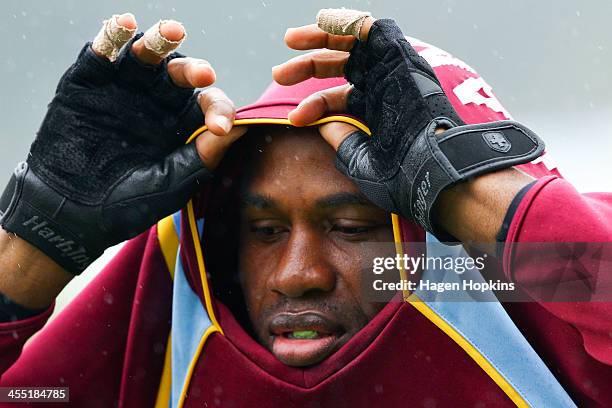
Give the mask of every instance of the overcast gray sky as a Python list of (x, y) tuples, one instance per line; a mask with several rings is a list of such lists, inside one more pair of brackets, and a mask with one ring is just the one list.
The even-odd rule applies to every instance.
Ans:
[(612, 39), (609, 19), (612, 14), (612, 1), (503, 1), (487, 0), (465, 1), (283, 1), (279, 0), (225, 1), (167, 1), (147, 2), (107, 0), (103, 1), (58, 0), (54, 1), (6, 1), (2, 3), (0, 31), (3, 41), (4, 57), (0, 64), (0, 113), (2, 120), (0, 131), (0, 184), (4, 185), (16, 163), (24, 159), (60, 75), (73, 60), (83, 43), (95, 36), (102, 20), (114, 13), (132, 11), (143, 30), (161, 18), (173, 18), (183, 22), (188, 30), (188, 38), (182, 49), (183, 53), (208, 59), (218, 71), (218, 84), (240, 105), (250, 102), (265, 88), (270, 79), (270, 67), (296, 54), (283, 46), (282, 38), (286, 27), (312, 23), (318, 8), (343, 6), (369, 10), (377, 17), (391, 17), (398, 21), (405, 33), (443, 48), (468, 62), (489, 82), (502, 102), (517, 120), (524, 121), (540, 134), (567, 177), (582, 190), (612, 190), (612, 132), (606, 122), (612, 115), (611, 91)]

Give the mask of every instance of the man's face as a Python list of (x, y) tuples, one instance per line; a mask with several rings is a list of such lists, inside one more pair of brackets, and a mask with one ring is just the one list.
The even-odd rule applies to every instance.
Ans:
[(305, 366), (318, 363), (337, 350), (367, 323), (381, 309), (382, 305), (366, 302), (361, 294), (362, 242), (388, 242), (393, 240), (389, 214), (370, 203), (353, 183), (334, 168), (335, 151), (321, 138), (316, 128), (299, 129), (279, 127), (258, 141), (252, 172), (244, 192), (241, 222), (241, 239), (239, 252), (240, 274), (245, 299), (251, 321), (258, 339), (281, 361), (292, 366)]

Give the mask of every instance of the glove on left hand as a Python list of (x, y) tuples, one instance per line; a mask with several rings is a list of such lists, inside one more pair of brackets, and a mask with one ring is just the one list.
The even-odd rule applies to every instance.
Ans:
[[(393, 20), (375, 20), (365, 42), (358, 40), (351, 51), (345, 70), (345, 76), (354, 87), (348, 97), (348, 112), (365, 120), (372, 132), (371, 138), (361, 131), (354, 132), (340, 144), (337, 154), (337, 167), (358, 185), (364, 194), (378, 206), (416, 222), (426, 230), (435, 233), (441, 241), (455, 240), (437, 227), (432, 211), (435, 201), (442, 190), (472, 177), (533, 160), (543, 152), (544, 144), (534, 133), (519, 123), (506, 121), (474, 125), (465, 125), (452, 107), (431, 67), (411, 46)], [(449, 129), (440, 134), (435, 134), (438, 128)]]

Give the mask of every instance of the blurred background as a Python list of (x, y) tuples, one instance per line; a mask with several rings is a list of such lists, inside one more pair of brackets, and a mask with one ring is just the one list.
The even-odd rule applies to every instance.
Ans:
[[(279, 0), (203, 1), (159, 1), (153, 2), (117, 0), (92, 1), (62, 0), (47, 1), (19, 0), (3, 0), (0, 16), (0, 35), (3, 40), (4, 55), (0, 60), (0, 119), (0, 184), (4, 186), (17, 162), (24, 159), (61, 75), (73, 61), (84, 42), (93, 39), (103, 20), (116, 13), (133, 12), (142, 31), (161, 19), (176, 19), (185, 25), (188, 35), (181, 52), (209, 60), (217, 71), (218, 85), (240, 106), (257, 98), (271, 80), (270, 68), (297, 54), (284, 46), (282, 39), (286, 28), (312, 23), (319, 8), (344, 7), (371, 11), (375, 17), (393, 17), (407, 34), (442, 48), (467, 62), (485, 78), (502, 103), (515, 119), (527, 124), (545, 140), (547, 149), (562, 172), (580, 191), (612, 191), (612, 130), (606, 119), (612, 117), (612, 31), (609, 21), (612, 11), (612, 2), (601, 0), (583, 2), (566, 0), (542, 1), (517, 0), (510, 2), (490, 0), (412, 2), (403, 0), (367, 1), (283, 1)], [(116, 247), (108, 250), (104, 257), (68, 286), (58, 301), (59, 308), (83, 286), (116, 251)]]

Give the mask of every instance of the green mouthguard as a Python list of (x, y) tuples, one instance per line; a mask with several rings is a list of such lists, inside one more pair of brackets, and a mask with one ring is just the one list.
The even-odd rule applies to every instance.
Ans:
[(292, 332), (292, 334), (293, 338), (300, 339), (313, 339), (317, 337), (318, 336), (318, 332), (317, 331), (309, 330), (305, 330), (301, 331), (296, 331)]

